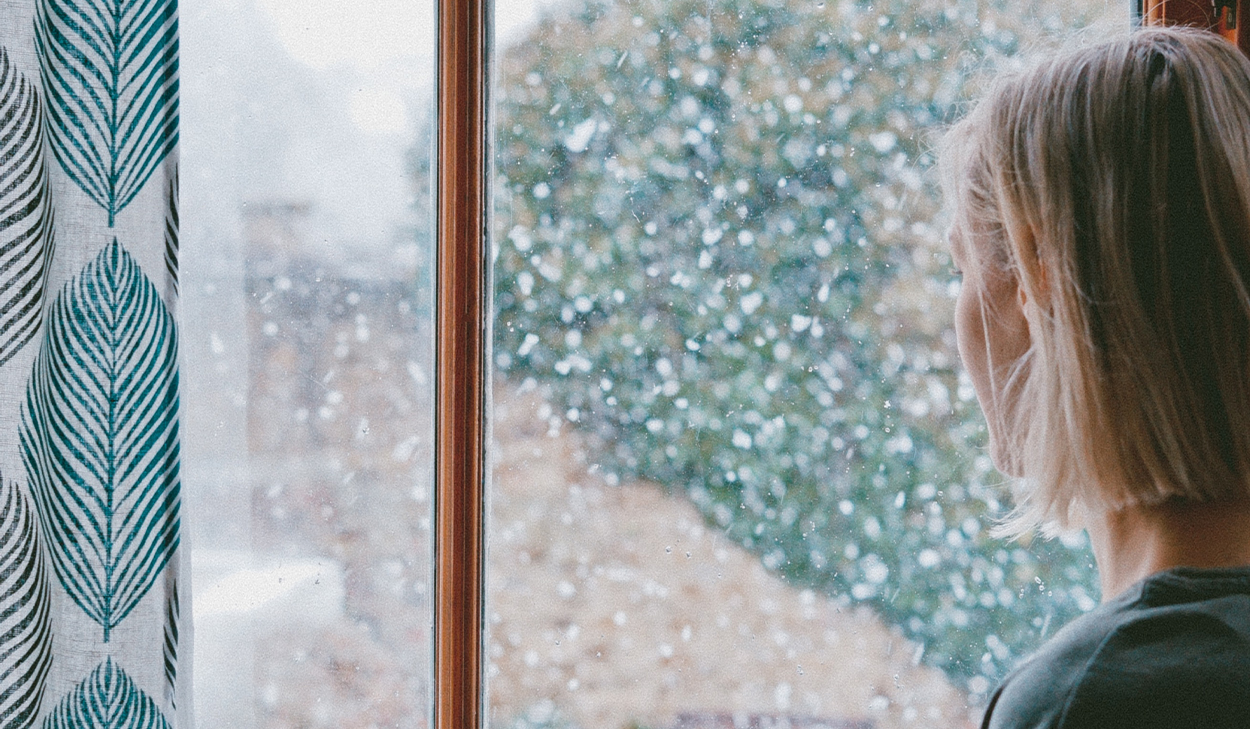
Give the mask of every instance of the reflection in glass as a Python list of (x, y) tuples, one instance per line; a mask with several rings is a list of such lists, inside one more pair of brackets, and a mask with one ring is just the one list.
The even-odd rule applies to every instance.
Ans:
[(183, 174), (185, 272), (187, 477), (194, 570), (195, 686), (198, 722), (204, 727), (422, 727), (428, 724), (431, 420), (428, 178), (407, 168), (410, 148), (427, 145), (432, 72), (431, 3), (424, 0), (359, 4), (328, 0), (206, 0), (183, 8), (185, 133)]
[(978, 67), (1004, 62), (1031, 34), (1074, 27), (1110, 10), (1058, 1), (1029, 7), (994, 2), (598, 1), (552, 5), (541, 21), (501, 35), (496, 107), (495, 334), (497, 456), (490, 537), (490, 697), (494, 726), (706, 728), (784, 720), (798, 726), (950, 727), (971, 721), (988, 690), (1021, 653), (1097, 600), (1083, 540), (1013, 544), (990, 538), (985, 527), (1009, 507), (982, 446), (984, 431), (969, 382), (959, 374), (950, 322), (956, 283), (949, 273), (931, 150), (938, 131), (969, 95)]

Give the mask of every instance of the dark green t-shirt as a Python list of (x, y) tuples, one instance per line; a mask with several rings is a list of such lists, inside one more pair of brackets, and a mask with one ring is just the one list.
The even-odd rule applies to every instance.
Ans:
[(994, 729), (1250, 729), (1250, 567), (1224, 569), (1178, 568), (1155, 574), (1065, 627), (1003, 681), (991, 698), (982, 727)]

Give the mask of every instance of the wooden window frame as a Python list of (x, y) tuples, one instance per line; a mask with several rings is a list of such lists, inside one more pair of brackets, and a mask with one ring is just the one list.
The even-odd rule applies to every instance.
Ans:
[(435, 729), (479, 729), (485, 725), (483, 654), (485, 499), (489, 358), (489, 187), (490, 145), (488, 119), (490, 79), (492, 0), (436, 0), (437, 56), (434, 196), (436, 221), (435, 332), (434, 644), (432, 705)]
[(1188, 25), (1210, 29), (1235, 45), (1244, 53), (1250, 56), (1250, 0), (1132, 0), (1131, 6), (1135, 21), (1147, 25)]

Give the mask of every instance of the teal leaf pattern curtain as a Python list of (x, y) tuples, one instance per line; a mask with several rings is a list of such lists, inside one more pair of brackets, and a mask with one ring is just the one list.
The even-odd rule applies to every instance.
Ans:
[(53, 250), (53, 231), (47, 169), (45, 163), (42, 107), (35, 89), (14, 68), (5, 49), (0, 48), (0, 151), (0, 239), (0, 367), (37, 335), (42, 317), (42, 301), (48, 262)]
[(93, 0), (39, 0), (36, 25), (36, 45), (43, 72), (42, 80), (49, 101), (48, 114), (52, 147), (64, 171), (88, 196), (107, 211), (109, 224), (139, 193), (159, 165), (166, 159), (177, 143), (177, 40), (176, 3), (172, 0)]
[(189, 638), (185, 543), (181, 536), (178, 218), (178, 25), (176, 0), (13, 0), (0, 5), (0, 729), (80, 727), (142, 729), (191, 726)]
[(0, 478), (0, 563), (0, 663), (0, 672), (5, 677), (0, 696), (0, 714), (4, 726), (29, 726), (38, 711), (44, 682), (51, 664), (51, 626), (49, 585), (35, 520), (19, 490), (17, 483)]
[(44, 725), (50, 729), (145, 729), (170, 727), (158, 706), (136, 686), (129, 676), (108, 658), (65, 698), (48, 717)]
[(114, 241), (65, 288), (51, 308), (45, 328), (45, 338), (30, 380), (20, 439), (29, 483), (51, 548), (52, 562), (61, 585), (87, 616), (100, 625), (104, 643), (154, 585), (178, 544), (178, 382), (173, 319), (155, 288), (120, 244)]

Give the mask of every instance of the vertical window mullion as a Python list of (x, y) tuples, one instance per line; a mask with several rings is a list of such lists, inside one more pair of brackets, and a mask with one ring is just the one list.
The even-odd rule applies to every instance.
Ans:
[(484, 581), (484, 510), (489, 292), (487, 247), (488, 177), (487, 93), (489, 88), (490, 0), (438, 0), (437, 127), (435, 136), (436, 260), (435, 369), (436, 373), (435, 444), (435, 528), (434, 671), (433, 708), (435, 729), (478, 729), (484, 725), (482, 642)]

